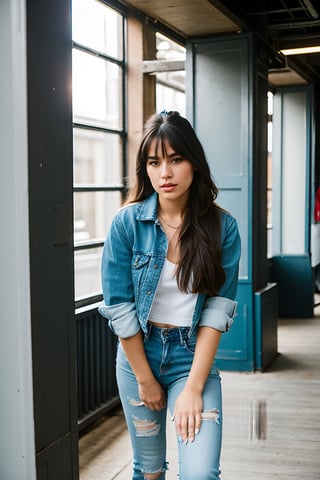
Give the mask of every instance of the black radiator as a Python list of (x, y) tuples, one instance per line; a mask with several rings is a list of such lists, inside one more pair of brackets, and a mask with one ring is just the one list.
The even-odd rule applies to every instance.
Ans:
[(115, 376), (115, 359), (117, 339), (115, 335), (109, 329), (106, 320), (101, 317), (97, 310), (97, 305), (86, 307), (82, 307), (76, 311), (77, 347), (77, 371), (78, 419), (79, 431), (86, 427), (115, 406), (119, 404), (119, 400)]

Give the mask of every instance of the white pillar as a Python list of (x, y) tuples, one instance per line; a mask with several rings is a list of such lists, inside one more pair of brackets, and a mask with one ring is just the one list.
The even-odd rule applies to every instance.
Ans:
[(25, 0), (0, 0), (0, 57), (1, 61), (0, 90), (0, 265), (0, 318), (1, 322), (0, 339), (0, 414), (1, 418), (0, 439), (0, 478), (7, 480), (32, 480), (36, 478), (35, 467), (35, 456), (33, 406), (30, 289), (28, 208), (28, 158), (27, 135), (27, 90), (26, 67), (26, 15)]

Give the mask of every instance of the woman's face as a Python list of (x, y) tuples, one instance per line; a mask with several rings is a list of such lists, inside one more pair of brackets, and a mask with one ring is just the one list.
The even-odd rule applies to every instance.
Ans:
[(160, 203), (168, 201), (178, 203), (180, 207), (184, 207), (188, 199), (190, 186), (193, 180), (194, 169), (190, 161), (182, 157), (171, 147), (167, 140), (164, 141), (164, 148), (162, 148), (161, 142), (158, 142), (158, 149), (156, 139), (154, 139), (151, 144), (149, 149), (146, 167), (147, 174), (154, 189), (158, 194)]

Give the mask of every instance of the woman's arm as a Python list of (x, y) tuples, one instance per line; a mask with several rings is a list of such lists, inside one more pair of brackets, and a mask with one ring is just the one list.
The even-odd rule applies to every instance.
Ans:
[(133, 251), (133, 239), (129, 232), (129, 221), (126, 226), (122, 216), (125, 213), (123, 209), (113, 220), (104, 245), (101, 269), (104, 301), (99, 307), (100, 314), (108, 319), (111, 330), (118, 336), (139, 385), (139, 395), (142, 402), (149, 408), (153, 410), (159, 410), (165, 406), (166, 400), (162, 388), (153, 375), (145, 354), (141, 329), (137, 316), (131, 267)]
[(135, 335), (128, 338), (120, 338), (120, 341), (128, 359), (130, 365), (136, 377), (139, 387), (139, 395), (140, 399), (146, 407), (152, 410), (160, 410), (166, 406), (166, 399), (162, 388), (155, 378), (153, 374), (145, 354), (141, 330)]
[(185, 442), (194, 440), (195, 435), (199, 432), (201, 424), (201, 415), (203, 407), (202, 396), (203, 389), (212, 366), (219, 343), (221, 332), (210, 327), (200, 327), (198, 332), (195, 352), (192, 367), (190, 371), (189, 376), (184, 389), (176, 401), (174, 414), (175, 424), (178, 436)]
[(122, 216), (118, 213), (114, 218), (111, 225), (104, 245), (101, 264), (101, 271), (103, 295), (103, 301), (99, 307), (100, 314), (108, 320), (110, 329), (119, 337), (129, 337), (138, 333), (140, 329), (140, 325), (138, 320), (134, 295), (134, 289), (131, 266), (132, 260), (133, 238), (128, 233), (129, 228), (125, 228)]
[(104, 301), (99, 308), (99, 312), (108, 319), (111, 330), (118, 336), (139, 385), (139, 395), (142, 402), (149, 408), (153, 410), (158, 410), (164, 407), (166, 401), (162, 388), (153, 375), (145, 354), (141, 329), (137, 316), (131, 267), (132, 257), (132, 238), (128, 233), (128, 228), (124, 228), (124, 222), (120, 214), (113, 219), (104, 247), (102, 261), (102, 281)]
[(222, 258), (221, 263), (225, 273), (225, 281), (217, 296), (207, 298), (202, 311), (199, 323), (199, 327), (207, 326), (222, 332), (228, 331), (233, 322), (233, 319), (236, 313), (237, 302), (235, 300), (238, 283), (239, 263), (241, 252), (241, 242), (236, 220), (228, 215), (223, 216), (223, 231)]
[(201, 415), (203, 407), (202, 396), (203, 389), (215, 357), (222, 332), (226, 331), (232, 324), (237, 304), (234, 300), (236, 294), (238, 279), (239, 262), (241, 250), (241, 243), (236, 219), (228, 215), (223, 215), (222, 265), (226, 276), (226, 280), (217, 297), (210, 297), (206, 302), (201, 314), (193, 363), (184, 389), (177, 400), (174, 413), (177, 432), (184, 442), (194, 440), (194, 436), (200, 428), (201, 422)]

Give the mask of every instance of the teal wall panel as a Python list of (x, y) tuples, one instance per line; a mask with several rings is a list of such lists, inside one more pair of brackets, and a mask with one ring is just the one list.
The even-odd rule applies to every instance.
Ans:
[(218, 352), (216, 358), (218, 367), (222, 370), (245, 371), (251, 371), (254, 369), (253, 346), (253, 306), (252, 285), (245, 283), (239, 283), (237, 297), (238, 304), (237, 315), (230, 330), (222, 335)]
[(276, 89), (274, 97), (273, 122), (274, 126), (272, 167), (273, 173), (272, 212), (272, 257), (270, 261), (270, 280), (279, 283), (279, 317), (304, 318), (313, 316), (314, 300), (314, 281), (313, 262), (318, 256), (317, 242), (314, 237), (312, 192), (314, 183), (315, 166), (314, 125), (315, 119), (313, 86), (304, 85)]
[(222, 207), (229, 211), (237, 218), (242, 242), (242, 254), (240, 264), (240, 278), (247, 279), (251, 276), (250, 248), (249, 201), (249, 178), (250, 138), (249, 132), (250, 124), (250, 99), (249, 39), (247, 37), (239, 39), (211, 40), (196, 42), (190, 46), (193, 52), (192, 61), (192, 67), (188, 71), (188, 78), (193, 78), (192, 87), (193, 104), (188, 107), (193, 110), (189, 117), (193, 119), (193, 123), (199, 137), (203, 144), (212, 173), (220, 191), (218, 202)]
[[(221, 369), (244, 371), (252, 371), (256, 369), (255, 343), (255, 324), (262, 321), (264, 310), (256, 311), (254, 300), (255, 290), (264, 288), (268, 280), (267, 269), (267, 90), (267, 54), (255, 36), (250, 33), (220, 37), (187, 40), (187, 112), (204, 147), (212, 174), (219, 188), (218, 203), (237, 219), (242, 243), (237, 299), (238, 303), (238, 315), (230, 332), (223, 335), (217, 355), (217, 362)], [(272, 328), (276, 328), (272, 322)]]
[(253, 346), (253, 299), (251, 277), (251, 254), (252, 250), (250, 214), (251, 204), (250, 200), (251, 156), (250, 130), (251, 120), (251, 102), (250, 98), (251, 72), (249, 61), (250, 39), (246, 37), (238, 38), (231, 37), (222, 39), (211, 39), (192, 42), (189, 46), (189, 55), (187, 59), (189, 86), (193, 102), (189, 104), (189, 117), (193, 119), (194, 126), (205, 150), (212, 174), (219, 188), (218, 204), (233, 214), (238, 222), (242, 246), (240, 265), (240, 280), (237, 293), (238, 313), (230, 332), (223, 334), (217, 354), (217, 364), (221, 370), (250, 371), (254, 369)]

